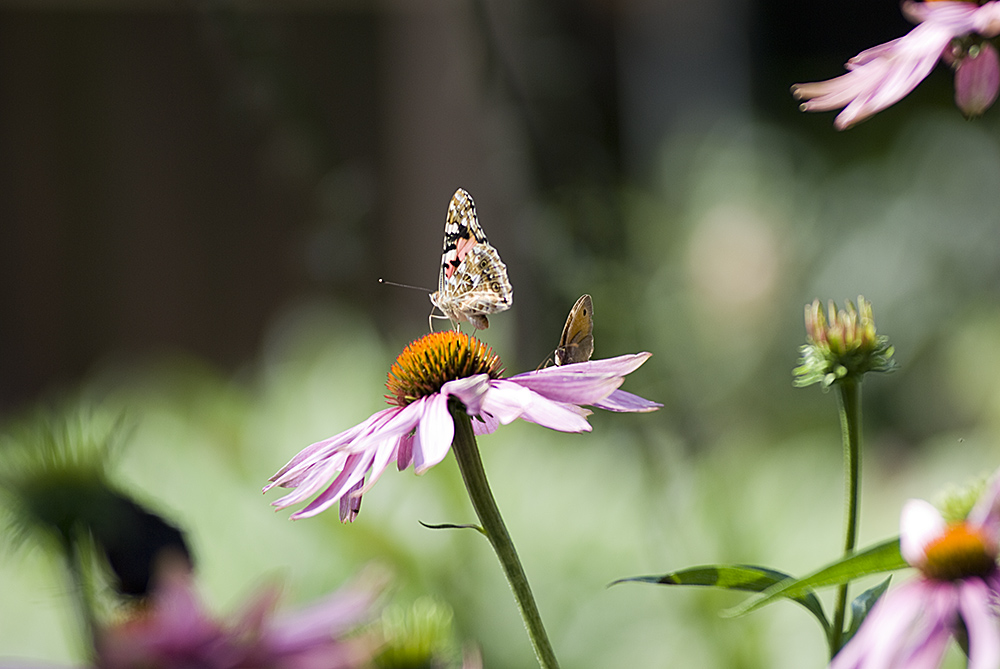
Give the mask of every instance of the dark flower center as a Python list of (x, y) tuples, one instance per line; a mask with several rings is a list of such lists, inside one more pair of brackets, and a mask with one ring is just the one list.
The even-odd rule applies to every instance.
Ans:
[(389, 392), (385, 399), (391, 404), (402, 407), (418, 399), (438, 392), (443, 384), (449, 381), (479, 374), (487, 374), (493, 379), (500, 378), (503, 372), (500, 359), (484, 342), (454, 330), (433, 332), (409, 344), (397, 358), (389, 371), (386, 385)]
[(927, 577), (937, 580), (956, 580), (973, 576), (984, 576), (996, 569), (997, 551), (978, 528), (973, 528), (964, 522), (951, 524), (942, 536), (930, 543), (925, 549), (926, 561), (920, 568)]

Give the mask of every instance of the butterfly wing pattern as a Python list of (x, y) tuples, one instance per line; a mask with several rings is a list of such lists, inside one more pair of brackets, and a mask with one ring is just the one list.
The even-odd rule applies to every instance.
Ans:
[(561, 335), (559, 344), (554, 353), (554, 363), (558, 366), (589, 361), (593, 353), (594, 347), (593, 328), (594, 324), (592, 299), (590, 295), (584, 294), (577, 301), (569, 313)]
[(507, 269), (496, 250), (488, 241), (478, 221), (472, 197), (460, 187), (455, 193), (449, 205), (445, 227), (442, 260), (437, 291), (430, 295), (430, 300), (457, 328), (461, 322), (469, 322), (477, 329), (486, 329), (489, 325), (487, 315), (507, 310), (513, 303), (513, 290), (507, 275)]

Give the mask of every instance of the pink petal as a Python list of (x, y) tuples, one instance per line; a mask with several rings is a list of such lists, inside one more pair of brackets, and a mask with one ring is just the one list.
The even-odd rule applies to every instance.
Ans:
[(927, 594), (924, 580), (909, 581), (896, 589), (886, 593), (874, 606), (859, 630), (847, 645), (843, 647), (830, 663), (830, 669), (850, 669), (864, 667), (890, 667), (890, 658), (898, 651), (903, 633), (920, 614)]
[(959, 606), (962, 618), (967, 628), (969, 640), (969, 656), (968, 669), (994, 669), (1000, 665), (1000, 631), (992, 599), (993, 594), (984, 582), (977, 578), (970, 578), (959, 584)]
[(916, 2), (912, 0), (903, 1), (901, 8), (904, 15), (913, 23), (934, 22), (951, 27), (951, 29), (967, 32), (974, 30), (974, 18), (980, 6), (976, 3), (945, 0), (939, 0), (932, 2)]
[(565, 432), (588, 432), (592, 430), (592, 426), (586, 421), (586, 416), (589, 416), (592, 412), (575, 404), (553, 401), (538, 395), (533, 402), (526, 409), (520, 418), (554, 430)]
[(514, 376), (507, 380), (529, 388), (552, 400), (577, 404), (592, 404), (603, 399), (620, 386), (626, 375), (637, 369), (650, 357), (650, 353), (640, 353), (613, 358), (551, 367)]
[(1000, 538), (1000, 470), (996, 470), (993, 475), (987, 488), (979, 498), (967, 517), (968, 523), (984, 528), (993, 538)]
[(353, 523), (360, 511), (361, 499), (366, 478), (362, 477), (363, 478), (351, 487), (340, 499), (339, 519), (342, 523), (351, 522)]
[(329, 486), (314, 499), (304, 508), (292, 514), (291, 518), (295, 520), (314, 516), (328, 508), (339, 500), (341, 496), (349, 490), (363, 478), (371, 463), (373, 456), (372, 452), (354, 453), (348, 457), (343, 471), (331, 482)]
[(799, 84), (791, 87), (795, 98), (807, 100), (800, 107), (805, 111), (822, 111), (845, 107), (835, 120), (837, 129), (844, 129), (894, 104), (911, 92), (929, 73), (953, 38), (967, 34), (973, 30), (978, 6), (972, 3), (962, 2), (935, 2), (904, 5), (904, 10), (914, 19), (922, 22), (905, 36), (862, 52), (848, 62), (849, 73), (827, 81)]
[(287, 487), (284, 483), (299, 477), (303, 469), (337, 451), (340, 447), (353, 441), (361, 434), (370, 430), (373, 425), (381, 424), (391, 414), (398, 412), (398, 408), (394, 407), (377, 412), (361, 423), (343, 432), (310, 445), (303, 449), (290, 460), (285, 466), (269, 479), (272, 483), (264, 488), (265, 492), (276, 485)]
[(606, 398), (597, 402), (591, 403), (594, 407), (616, 412), (649, 412), (654, 411), (663, 406), (662, 404), (648, 400), (628, 392), (619, 389), (614, 391)]
[(272, 652), (281, 654), (341, 635), (368, 619), (377, 594), (377, 590), (358, 586), (351, 586), (342, 589), (295, 613), (283, 615), (269, 626), (267, 637), (268, 645)]
[(405, 434), (400, 437), (397, 448), (397, 469), (401, 471), (409, 467), (412, 462), (413, 454), (413, 450), (414, 434)]
[(444, 396), (454, 395), (464, 404), (469, 415), (479, 415), (482, 403), (490, 387), (490, 378), (485, 373), (472, 376), (449, 381), (443, 384), (439, 392)]
[(570, 432), (583, 432), (592, 429), (585, 419), (590, 412), (571, 403), (552, 401), (512, 380), (497, 380), (492, 382), (492, 389), (483, 404), (483, 410), (492, 415), (502, 424), (507, 424), (518, 418), (522, 418), (556, 430)]
[(482, 412), (473, 418), (473, 431), (476, 436), (481, 436), (486, 434), (490, 434), (498, 428), (500, 424), (499, 420), (494, 415)]
[(417, 427), (416, 437), (413, 450), (413, 461), (415, 472), (421, 474), (443, 460), (451, 446), (454, 436), (454, 421), (448, 410), (448, 396), (441, 394), (437, 394), (424, 398), (425, 404), (424, 412)]
[(923, 500), (912, 499), (907, 501), (902, 510), (900, 524), (900, 548), (902, 556), (911, 566), (922, 566), (925, 559), (925, 548), (930, 542), (942, 536), (946, 528), (946, 524), (939, 511), (931, 504)]
[(927, 581), (923, 584), (927, 592), (924, 602), (924, 607), (902, 640), (904, 645), (893, 659), (895, 666), (908, 669), (935, 669), (939, 666), (958, 620), (958, 591), (952, 583)]
[(981, 36), (989, 38), (995, 37), (1000, 34), (1000, 3), (992, 1), (984, 4), (977, 9), (973, 18), (973, 30)]

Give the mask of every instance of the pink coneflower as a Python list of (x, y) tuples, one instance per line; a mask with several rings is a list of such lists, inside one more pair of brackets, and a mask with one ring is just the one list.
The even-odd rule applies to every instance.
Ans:
[(793, 85), (792, 92), (796, 98), (805, 100), (800, 107), (804, 111), (825, 111), (844, 108), (835, 120), (835, 128), (845, 129), (892, 105), (910, 93), (931, 71), (939, 59), (944, 58), (956, 67), (956, 102), (966, 116), (980, 115), (995, 101), (1000, 84), (1000, 66), (995, 49), (981, 38), (991, 38), (1000, 34), (1000, 3), (993, 1), (987, 3), (943, 1), (916, 2), (909, 0), (901, 5), (904, 15), (918, 25), (905, 36), (867, 50), (850, 59), (846, 65), (847, 74), (825, 81)]
[(377, 649), (374, 640), (361, 636), (344, 637), (370, 618), (379, 587), (359, 585), (345, 588), (300, 611), (289, 614), (273, 615), (279, 592), (273, 588), (266, 589), (249, 602), (243, 613), (227, 623), (217, 620), (204, 609), (196, 592), (191, 572), (184, 569), (169, 568), (161, 571), (159, 581), (144, 609), (123, 621), (99, 631), (96, 638), (97, 666), (103, 669), (187, 669), (193, 667), (208, 669), (358, 669), (369, 666)]
[(651, 354), (643, 353), (549, 368), (503, 378), (499, 359), (483, 342), (456, 331), (433, 332), (409, 344), (389, 371), (386, 400), (392, 405), (345, 432), (308, 446), (271, 478), (264, 491), (276, 486), (296, 489), (272, 504), (279, 509), (298, 504), (319, 493), (311, 502), (291, 516), (295, 519), (314, 516), (340, 501), (341, 520), (354, 520), (362, 494), (370, 488), (392, 460), (400, 471), (412, 465), (419, 475), (443, 460), (450, 449), (456, 428), (449, 412), (449, 402), (459, 401), (473, 421), (474, 432), (480, 436), (519, 418), (564, 432), (590, 431), (585, 404), (614, 411), (645, 412), (662, 406), (618, 389), (627, 374), (640, 367)]
[(900, 524), (900, 552), (910, 565), (920, 570), (921, 576), (882, 596), (855, 636), (832, 661), (830, 669), (896, 669), (939, 666), (950, 637), (968, 638), (969, 669), (994, 669), (1000, 665), (1000, 622), (996, 608), (1000, 594), (1000, 571), (997, 564), (1000, 536), (1000, 478), (979, 499), (964, 521), (947, 523), (935, 507), (921, 500), (911, 500), (904, 506)]

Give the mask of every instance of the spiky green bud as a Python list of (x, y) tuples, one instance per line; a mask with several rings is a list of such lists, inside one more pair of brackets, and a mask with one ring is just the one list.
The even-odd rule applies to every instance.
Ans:
[(805, 320), (808, 343), (802, 346), (800, 365), (794, 369), (794, 384), (800, 388), (820, 382), (826, 388), (843, 379), (852, 379), (858, 383), (866, 372), (890, 372), (897, 366), (892, 357), (894, 351), (886, 336), (877, 334), (870, 302), (859, 296), (857, 308), (849, 300), (845, 308), (838, 311), (832, 299), (828, 305), (828, 316), (824, 314), (821, 302), (817, 299), (805, 307)]

